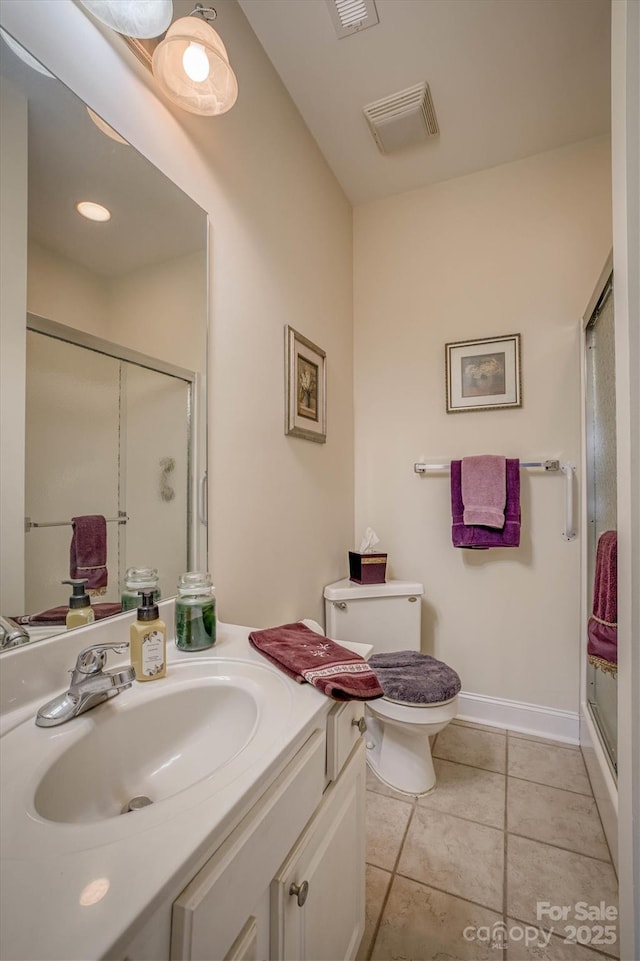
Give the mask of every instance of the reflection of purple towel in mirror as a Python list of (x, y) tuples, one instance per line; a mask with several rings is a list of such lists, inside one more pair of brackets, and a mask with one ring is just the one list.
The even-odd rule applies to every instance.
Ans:
[(606, 531), (600, 537), (597, 545), (592, 612), (588, 624), (588, 655), (592, 663), (602, 667), (597, 661), (601, 660), (611, 665), (617, 665), (617, 531)]
[[(69, 609), (67, 605), (51, 608), (35, 614), (26, 615), (22, 615), (12, 618), (17, 623), (25, 625), (64, 625), (67, 613)], [(98, 620), (121, 613), (122, 608), (120, 603), (102, 602), (103, 603), (93, 604), (92, 608), (94, 612), (95, 619)]]
[(86, 515), (72, 518), (73, 533), (70, 548), (70, 578), (85, 578), (87, 582), (86, 588), (88, 592), (104, 593), (108, 583), (108, 573), (106, 565), (107, 555), (107, 542), (106, 521), (103, 515)]
[(506, 490), (505, 521), (503, 529), (497, 529), (476, 525), (470, 526), (464, 524), (464, 507), (462, 497), (461, 474), (461, 460), (451, 461), (450, 469), (451, 475), (452, 541), (454, 547), (484, 549), (495, 547), (518, 547), (520, 542), (520, 464), (518, 459), (506, 459)]

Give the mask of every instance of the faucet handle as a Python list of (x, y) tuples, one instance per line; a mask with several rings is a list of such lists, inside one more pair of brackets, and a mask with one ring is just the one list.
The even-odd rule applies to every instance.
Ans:
[(107, 651), (112, 650), (118, 653), (123, 653), (128, 649), (129, 645), (128, 641), (116, 643), (97, 643), (86, 647), (81, 650), (78, 655), (74, 673), (79, 673), (85, 675), (90, 675), (100, 673), (106, 665)]

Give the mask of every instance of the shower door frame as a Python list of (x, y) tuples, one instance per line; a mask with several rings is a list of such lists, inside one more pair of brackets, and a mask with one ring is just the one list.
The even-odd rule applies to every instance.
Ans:
[(589, 581), (589, 495), (587, 481), (588, 474), (587, 409), (587, 330), (597, 306), (608, 284), (613, 272), (613, 254), (611, 251), (581, 321), (580, 334), (581, 366), (581, 404), (582, 470), (581, 511), (583, 535), (581, 539), (581, 633), (579, 674), (580, 680), (580, 744), (593, 789), (595, 798), (613, 860), (617, 871), (618, 855), (618, 791), (616, 774), (588, 702), (589, 685), (587, 671), (587, 629), (590, 610), (591, 588)]

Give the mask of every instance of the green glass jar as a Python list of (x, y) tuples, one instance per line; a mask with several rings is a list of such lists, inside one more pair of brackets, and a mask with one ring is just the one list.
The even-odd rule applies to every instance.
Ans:
[(188, 572), (180, 576), (178, 583), (178, 595), (176, 599), (176, 646), (183, 651), (200, 651), (212, 647), (216, 640), (216, 601), (210, 575), (205, 572)]
[(129, 567), (125, 575), (125, 586), (121, 595), (121, 602), (122, 612), (140, 607), (141, 600), (140, 591), (153, 592), (154, 604), (160, 600), (160, 591), (158, 585), (158, 569)]

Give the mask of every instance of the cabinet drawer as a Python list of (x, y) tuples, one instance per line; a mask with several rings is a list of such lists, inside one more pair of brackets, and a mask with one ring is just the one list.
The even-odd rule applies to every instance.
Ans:
[(322, 795), (325, 746), (323, 733), (316, 730), (264, 795), (174, 902), (171, 939), (171, 961), (208, 961), (225, 957), (252, 909), (268, 886), (276, 870), (319, 804)]
[(364, 703), (360, 701), (350, 701), (343, 704), (336, 704), (329, 713), (327, 723), (327, 748), (326, 771), (327, 782), (337, 779), (355, 744), (362, 735), (359, 726), (364, 718)]

